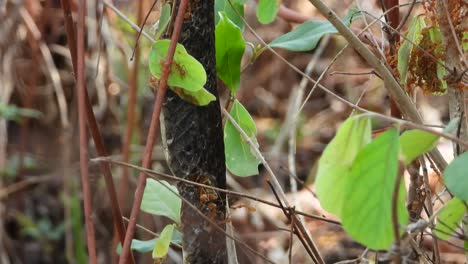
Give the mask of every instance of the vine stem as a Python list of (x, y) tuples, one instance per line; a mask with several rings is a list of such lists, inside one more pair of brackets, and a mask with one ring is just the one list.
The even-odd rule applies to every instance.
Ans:
[[(188, 4), (188, 0), (181, 0), (175, 23), (167, 56), (163, 65), (163, 69), (159, 87), (157, 93), (150, 126), (147, 138), (142, 165), (143, 168), (150, 168), (152, 153), (157, 134), (159, 127), (159, 122), (161, 110), (167, 88), (167, 82), (177, 43), (182, 27), (184, 16), (184, 14)], [(121, 255), (119, 260), (119, 264), (124, 264), (131, 250), (130, 249), (131, 241), (135, 231), (137, 218), (140, 208), (146, 183), (146, 174), (140, 172), (133, 204), (127, 230), (125, 237)]]
[(79, 150), (80, 154), (80, 171), (84, 203), (85, 220), (86, 230), (86, 236), (89, 259), (89, 263), (93, 264), (97, 263), (95, 232), (94, 225), (92, 219), (92, 200), (89, 180), (88, 163), (88, 143), (86, 123), (86, 104), (85, 99), (86, 95), (85, 78), (85, 56), (84, 52), (85, 30), (85, 16), (86, 0), (81, 0), (78, 7), (77, 40), (77, 69), (76, 73), (77, 83), (78, 109), (79, 129), (79, 138), (80, 146)]

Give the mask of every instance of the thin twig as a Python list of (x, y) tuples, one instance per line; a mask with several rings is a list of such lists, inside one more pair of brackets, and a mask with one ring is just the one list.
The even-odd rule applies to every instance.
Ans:
[(80, 148), (80, 170), (84, 203), (84, 207), (86, 230), (86, 236), (89, 259), (89, 263), (93, 264), (97, 264), (96, 246), (94, 225), (92, 217), (92, 200), (89, 180), (88, 163), (88, 142), (86, 122), (86, 104), (85, 99), (86, 95), (85, 84), (86, 80), (85, 71), (85, 16), (86, 0), (81, 0), (78, 9), (77, 38), (77, 68), (76, 73), (77, 83), (78, 109)]
[[(282, 207), (279, 205), (262, 199), (257, 196), (247, 194), (219, 188), (213, 186), (207, 185), (170, 175), (137, 166), (119, 161), (113, 159), (109, 157), (98, 157), (90, 160), (94, 162), (99, 162), (103, 161), (122, 166), (125, 166), (130, 168), (135, 169), (146, 174), (151, 177), (159, 176), (176, 181), (182, 182), (207, 189), (210, 189), (218, 192), (225, 193), (228, 195), (240, 197), (248, 199), (278, 208)], [(310, 214), (296, 210), (295, 213), (306, 217), (312, 219), (327, 222), (332, 224), (341, 225), (341, 223), (335, 220), (330, 219), (325, 217)]]
[[(175, 23), (167, 56), (163, 65), (162, 75), (156, 97), (150, 127), (146, 141), (145, 151), (142, 163), (142, 168), (148, 168), (151, 166), (152, 152), (153, 148), (159, 128), (159, 122), (161, 110), (167, 88), (167, 82), (174, 55), (184, 19), (184, 14), (188, 4), (188, 0), (181, 0)], [(136, 221), (140, 208), (146, 183), (146, 174), (140, 173), (131, 212), (130, 221), (128, 225), (122, 250), (122, 253), (119, 259), (119, 264), (124, 264), (130, 251), (130, 246), (135, 230)]]

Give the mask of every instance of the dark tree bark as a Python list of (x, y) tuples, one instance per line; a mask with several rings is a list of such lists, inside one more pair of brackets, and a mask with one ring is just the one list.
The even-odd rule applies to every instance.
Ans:
[[(214, 22), (214, 0), (190, 0), (188, 10), (185, 17), (179, 42), (184, 45), (189, 54), (193, 56), (203, 64), (207, 74), (207, 82), (204, 87), (218, 98), (205, 107), (196, 106), (181, 99), (176, 94), (169, 90), (163, 107), (162, 134), (167, 150), (169, 167), (176, 176), (225, 189), (226, 182), (225, 175), (226, 171), (225, 162), (222, 122), (216, 82), (216, 68)], [(184, 263), (227, 263), (226, 240), (225, 235), (214, 227), (213, 222), (225, 231), (225, 195), (184, 183), (180, 183), (178, 187), (180, 195), (197, 207), (206, 216), (211, 219), (211, 223), (203, 219), (197, 211), (196, 211), (183, 202), (181, 220), (183, 232)]]

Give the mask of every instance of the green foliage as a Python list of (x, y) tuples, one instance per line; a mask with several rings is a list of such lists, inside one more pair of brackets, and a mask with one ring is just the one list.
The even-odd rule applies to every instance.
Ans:
[(165, 257), (167, 253), (170, 245), (172, 236), (173, 236), (175, 224), (170, 224), (172, 225), (166, 225), (160, 235), (158, 239), (157, 239), (153, 249), (152, 254), (153, 259)]
[[(350, 235), (354, 239), (370, 248), (375, 250), (388, 249), (394, 241), (392, 223), (392, 197), (394, 193), (394, 188), (397, 177), (402, 177), (402, 175), (398, 175), (398, 133), (396, 129), (391, 129), (378, 137), (360, 151), (356, 157), (351, 167), (351, 171), (344, 180), (345, 181), (344, 198), (347, 200), (343, 207), (342, 219), (343, 227)], [(397, 207), (399, 225), (405, 225), (408, 221), (408, 217), (405, 205), (405, 188), (402, 180), (399, 189)]]
[(442, 239), (448, 239), (458, 228), (466, 212), (467, 208), (465, 203), (461, 200), (455, 197), (446, 204), (438, 215), (437, 222), (434, 232), (436, 236)]
[[(132, 239), (131, 246), (130, 246), (132, 250), (142, 253), (151, 252), (157, 240), (157, 238), (153, 238), (155, 239), (148, 240), (144, 240)], [(117, 254), (119, 254), (120, 255), (122, 250), (122, 246), (120, 242), (117, 247)]]
[[(183, 99), (197, 105), (205, 105), (214, 100), (215, 100), (215, 96), (210, 93), (205, 89), (203, 87), (206, 82), (206, 73), (201, 63), (196, 60), (195, 58), (188, 54), (185, 48), (181, 44), (177, 43), (176, 49), (168, 78), (168, 86)], [(165, 40), (156, 41), (153, 45), (149, 55), (149, 65), (152, 75), (158, 79), (160, 79), (162, 75), (163, 66), (167, 56), (170, 43), (170, 40), (164, 39)]]
[(320, 200), (322, 207), (328, 211), (340, 217), (342, 216), (342, 211), (346, 200), (345, 193), (347, 181), (346, 180), (349, 176), (350, 170), (354, 160), (359, 151), (367, 144), (371, 141), (371, 126), (369, 118), (361, 116), (354, 116), (345, 121), (338, 130), (335, 136), (324, 151), (319, 161), (318, 169), (316, 177), (316, 192)]
[(435, 147), (439, 138), (439, 136), (424, 131), (418, 130), (410, 130), (403, 133), (400, 137), (400, 146), (402, 155), (402, 159), (406, 165), (410, 164), (412, 161), (421, 155), (429, 151)]
[[(243, 31), (244, 29), (244, 25), (243, 21), (239, 16), (233, 9), (229, 3), (228, 0), (215, 0), (215, 22), (216, 26), (219, 22), (220, 18), (220, 12), (224, 12), (227, 18)], [(244, 5), (246, 1), (247, 0), (231, 0), (231, 2), (236, 11), (241, 15), (244, 16)]]
[(169, 23), (171, 19), (171, 6), (169, 3), (165, 3), (162, 8), (160, 17), (158, 21), (154, 26), (155, 32), (155, 39), (158, 40), (163, 33)]
[[(336, 135), (324, 151), (319, 161), (316, 182), (316, 191), (323, 208), (330, 212), (335, 214), (341, 219), (344, 228), (352, 238), (374, 250), (388, 249), (393, 241), (392, 212), (392, 199), (398, 175), (398, 158), (399, 148), (398, 131), (393, 128), (371, 141), (371, 126), (369, 118), (357, 115), (349, 118), (341, 125)], [(406, 194), (403, 181), (398, 189), (397, 210), (399, 225), (405, 225), (408, 220), (405, 204), (405, 198)]]
[(452, 194), (464, 201), (468, 201), (468, 182), (467, 178), (468, 166), (468, 152), (465, 152), (452, 161), (446, 168), (443, 174), (445, 184)]
[(21, 122), (22, 118), (26, 117), (31, 118), (37, 118), (35, 119), (42, 117), (42, 113), (36, 110), (32, 109), (24, 108), (20, 108), (14, 105), (10, 105), (6, 104), (0, 102), (0, 119), (13, 120), (11, 121)]
[(258, 3), (257, 10), (256, 14), (259, 21), (263, 24), (268, 24), (274, 21), (279, 10), (280, 4), (281, 4), (281, 0), (259, 0)]
[(243, 56), (245, 48), (245, 43), (243, 39), (241, 30), (232, 22), (229, 19), (224, 12), (219, 12), (220, 19), (218, 24), (217, 24), (215, 33), (216, 37), (216, 67), (219, 78), (225, 83), (232, 93), (236, 93), (240, 84), (240, 72), (242, 56)]
[[(281, 48), (293, 51), (306, 51), (314, 49), (317, 45), (322, 37), (328, 34), (334, 34), (338, 33), (335, 27), (327, 20), (318, 20), (314, 21), (309, 21), (304, 23), (300, 25), (295, 29), (288, 33), (279, 37), (269, 44), (272, 47)], [(356, 9), (352, 8), (348, 12), (346, 16), (342, 20), (346, 26), (350, 26), (352, 21), (357, 18), (362, 17), (361, 13)]]
[[(145, 253), (153, 251), (154, 248), (159, 238), (158, 237), (150, 240), (144, 240), (132, 239), (131, 245), (131, 249), (141, 253)], [(171, 243), (180, 245), (182, 243), (182, 239), (181, 238), (182, 234), (178, 231), (174, 229), (172, 234)], [(116, 252), (120, 255), (122, 250), (122, 246), (120, 242), (117, 246)]]
[(402, 84), (406, 84), (409, 62), (411, 52), (414, 47), (413, 44), (417, 45), (423, 37), (421, 31), (425, 26), (424, 17), (420, 16), (415, 16), (412, 21), (410, 25), (407, 33), (406, 38), (403, 42), (398, 51), (398, 61), (397, 68), (400, 75), (400, 81)]
[(158, 181), (151, 179), (147, 179), (142, 202), (141, 207), (142, 210), (148, 213), (156, 215), (165, 216), (169, 218), (177, 223), (180, 223), (181, 200), (178, 194), (177, 188), (162, 180), (158, 182)]
[[(258, 174), (258, 167), (259, 161), (254, 153), (251, 149), (250, 145), (245, 141), (240, 133), (229, 120), (227, 120), (224, 129), (224, 137), (226, 161), (227, 168), (235, 175), (240, 176), (250, 176)], [(243, 130), (252, 141), (254, 144), (258, 144), (256, 138), (257, 131), (254, 121), (248, 112), (239, 101), (235, 100), (230, 113), (233, 118), (236, 122)]]

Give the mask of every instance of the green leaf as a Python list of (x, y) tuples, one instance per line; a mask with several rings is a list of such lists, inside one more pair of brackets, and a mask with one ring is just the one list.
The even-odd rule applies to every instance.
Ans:
[(245, 43), (243, 39), (241, 30), (233, 23), (229, 20), (224, 12), (220, 12), (220, 20), (215, 31), (216, 39), (215, 43), (216, 49), (216, 65), (218, 76), (227, 86), (233, 94), (235, 94), (240, 84), (240, 76), (241, 62), (245, 48)]
[(6, 120), (10, 120), (18, 122), (20, 122), (23, 117), (34, 118), (38, 119), (38, 118), (42, 117), (42, 113), (39, 111), (33, 109), (25, 108), (20, 108), (15, 105), (1, 103), (0, 101), (0, 118), (5, 118)]
[[(250, 176), (258, 174), (258, 164), (260, 163), (250, 146), (242, 137), (240, 133), (228, 119), (225, 124), (224, 133), (225, 151), (227, 168), (235, 175), (240, 176)], [(236, 100), (233, 105), (230, 114), (252, 141), (253, 143), (258, 145), (256, 138), (257, 130), (254, 121), (248, 112), (239, 101)]]
[[(293, 51), (306, 51), (311, 50), (315, 48), (319, 42), (321, 38), (327, 34), (334, 34), (338, 33), (335, 27), (327, 20), (315, 20), (306, 22), (300, 25), (295, 29), (288, 33), (279, 37), (269, 44), (272, 47), (281, 48)], [(346, 16), (342, 20), (345, 25), (349, 27), (352, 21), (357, 18), (362, 17), (361, 13), (357, 9), (353, 8), (348, 11)]]
[[(195, 92), (202, 89), (207, 80), (206, 73), (201, 63), (196, 60), (195, 58), (188, 54), (185, 48), (181, 44), (177, 43), (176, 49), (170, 71), (168, 82), (169, 87), (179, 87), (188, 91)], [(170, 40), (165, 39), (154, 42), (149, 55), (149, 65), (151, 74), (158, 79), (161, 79), (163, 65), (167, 57)]]
[[(238, 27), (243, 31), (244, 29), (244, 22), (234, 10), (229, 3), (228, 0), (215, 0), (215, 25), (217, 25), (220, 19), (220, 15), (219, 14), (220, 12), (224, 12), (229, 20), (231, 21)], [(241, 16), (244, 16), (244, 5), (246, 1), (247, 0), (231, 0), (231, 2), (233, 6)]]
[(433, 149), (437, 144), (439, 136), (424, 131), (418, 130), (410, 130), (403, 133), (400, 137), (400, 146), (402, 155), (402, 159), (406, 165), (410, 164), (412, 161), (421, 155)]
[(468, 202), (468, 182), (467, 178), (468, 166), (468, 152), (465, 152), (453, 160), (446, 168), (443, 174), (445, 184), (452, 194), (461, 199)]
[[(428, 29), (428, 31), (429, 37), (432, 44), (431, 46), (435, 46), (436, 47), (435, 54), (442, 57), (445, 51), (444, 50), (442, 40), (442, 35), (439, 27), (432, 27)], [(445, 60), (443, 59), (438, 59), (437, 68), (437, 76), (441, 83), (441, 85), (440, 90), (445, 92), (447, 89), (447, 83), (445, 80), (446, 73), (445, 64)]]
[(155, 39), (158, 40), (166, 28), (170, 21), (171, 17), (171, 6), (169, 3), (165, 3), (163, 7), (162, 8), (160, 17), (157, 23), (154, 25), (155, 29)]
[[(346, 184), (344, 194), (347, 203), (343, 206), (342, 223), (344, 228), (352, 238), (370, 248), (375, 250), (388, 249), (394, 240), (392, 222), (392, 200), (396, 178), (398, 175), (398, 133), (396, 129), (391, 129), (378, 137), (360, 151), (356, 157), (351, 168), (351, 172), (346, 179)], [(397, 204), (398, 220), (399, 225), (406, 225), (408, 221), (408, 216), (405, 205), (405, 194), (404, 182), (402, 181), (400, 186)]]
[[(131, 249), (141, 253), (144, 253), (152, 251), (157, 240), (157, 238), (153, 238), (155, 239), (148, 240), (144, 240), (132, 239), (131, 245)], [(119, 254), (120, 255), (122, 250), (122, 246), (120, 242), (117, 246), (117, 254)]]
[(413, 43), (414, 44), (418, 45), (422, 38), (421, 30), (426, 26), (423, 16), (415, 16), (410, 24), (406, 38), (403, 42), (398, 51), (398, 61), (397, 68), (400, 75), (400, 81), (402, 84), (406, 84), (408, 68), (408, 64), (410, 57), (411, 52), (414, 47)]
[[(174, 193), (178, 193), (177, 188), (162, 180), (159, 182), (153, 179), (147, 179), (142, 202), (141, 209), (146, 212), (151, 214), (165, 216), (171, 219), (177, 223), (180, 223), (181, 198)], [(167, 189), (170, 188), (173, 192)]]
[(281, 4), (281, 0), (259, 0), (258, 3), (257, 10), (256, 14), (259, 21), (263, 24), (268, 24), (274, 21), (279, 10), (280, 4)]
[(152, 254), (153, 259), (160, 258), (164, 257), (167, 253), (170, 245), (174, 230), (174, 224), (170, 224), (172, 225), (166, 225), (161, 233), (154, 246)]
[(201, 89), (197, 91), (193, 92), (175, 87), (171, 89), (177, 94), (184, 100), (198, 106), (204, 106), (210, 103), (211, 102), (216, 100), (216, 97), (204, 88)]
[(466, 207), (465, 203), (461, 200), (455, 197), (446, 204), (438, 215), (437, 222), (434, 232), (436, 236), (442, 239), (448, 239), (458, 228), (461, 222), (466, 211)]
[(371, 141), (371, 124), (369, 118), (361, 116), (354, 116), (347, 119), (338, 130), (335, 136), (325, 149), (319, 161), (315, 185), (316, 185), (316, 193), (320, 200), (322, 207), (328, 211), (340, 217), (346, 200), (344, 193), (346, 186), (346, 179), (349, 175), (350, 169), (355, 157), (362, 148)]

